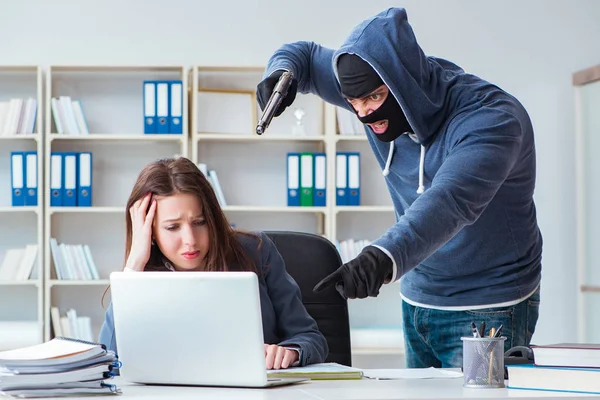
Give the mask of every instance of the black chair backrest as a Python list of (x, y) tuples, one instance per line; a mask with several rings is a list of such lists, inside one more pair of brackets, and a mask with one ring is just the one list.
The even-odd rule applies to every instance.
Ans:
[(318, 282), (341, 266), (341, 258), (335, 246), (328, 240), (318, 235), (298, 232), (280, 231), (267, 231), (266, 233), (271, 239), (284, 260), (287, 272), (292, 276), (299, 286), (306, 309), (316, 322), (320, 330), (325, 337), (329, 347), (329, 354), (326, 361), (351, 366), (351, 349), (349, 319), (347, 301), (332, 287), (326, 289), (319, 293), (315, 293), (311, 290)]

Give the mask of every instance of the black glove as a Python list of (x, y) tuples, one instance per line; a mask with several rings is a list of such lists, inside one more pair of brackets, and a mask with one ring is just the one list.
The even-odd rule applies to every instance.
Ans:
[[(282, 70), (277, 70), (258, 84), (257, 87), (257, 99), (261, 110), (264, 110), (280, 77), (286, 71)], [(287, 93), (286, 97), (283, 98), (278, 108), (274, 114), (275, 117), (279, 116), (284, 110), (286, 108), (292, 104), (295, 99), (298, 84), (297, 80), (293, 78)]]
[(343, 265), (334, 272), (319, 282), (313, 289), (314, 292), (319, 292), (326, 288), (335, 284), (336, 290), (345, 298), (353, 299), (358, 298), (375, 297), (379, 294), (379, 290), (384, 283), (392, 278), (393, 270), (393, 262), (384, 252), (373, 246), (366, 246), (357, 257)]

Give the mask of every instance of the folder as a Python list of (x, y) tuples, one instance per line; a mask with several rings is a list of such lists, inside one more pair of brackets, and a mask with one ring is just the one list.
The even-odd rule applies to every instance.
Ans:
[(304, 152), (300, 154), (300, 206), (313, 206), (313, 191), (314, 187), (313, 180), (314, 176), (313, 169), (313, 154)]
[(38, 177), (37, 152), (22, 152), (25, 159), (25, 205), (30, 206), (38, 206)]
[(360, 205), (360, 153), (356, 152), (352, 152), (347, 154), (348, 160), (348, 191), (347, 189), (348, 197), (348, 205), (352, 206), (356, 206)]
[(75, 207), (77, 204), (77, 153), (63, 153), (63, 168), (62, 180), (63, 194), (62, 196), (63, 206), (71, 207)]
[(315, 206), (326, 206), (326, 157), (325, 153), (314, 153), (314, 181), (313, 204)]
[(156, 133), (161, 134), (165, 134), (169, 133), (169, 81), (156, 81), (156, 116), (157, 120)]
[(343, 206), (348, 205), (347, 194), (347, 167), (348, 169), (347, 160), (347, 154), (339, 151), (336, 155), (336, 206)]
[(170, 104), (169, 127), (169, 133), (174, 134), (182, 134), (182, 113), (183, 105), (182, 107), (183, 98), (182, 96), (183, 92), (182, 85), (182, 81), (178, 80), (170, 81)]
[(63, 159), (62, 153), (52, 152), (50, 158), (50, 207), (57, 207), (63, 205), (62, 198), (62, 169)]
[(78, 180), (79, 184), (77, 186), (77, 206), (92, 207), (92, 152), (82, 152), (78, 154)]
[(144, 81), (143, 86), (144, 120), (144, 134), (152, 134), (156, 133), (157, 120), (156, 117), (156, 83), (153, 81)]
[(299, 188), (300, 180), (300, 153), (287, 153), (287, 202), (288, 206), (300, 206), (300, 186)]
[(11, 176), (12, 198), (12, 206), (25, 206), (25, 196), (24, 192), (25, 188), (25, 163), (24, 156), (22, 152), (11, 152)]

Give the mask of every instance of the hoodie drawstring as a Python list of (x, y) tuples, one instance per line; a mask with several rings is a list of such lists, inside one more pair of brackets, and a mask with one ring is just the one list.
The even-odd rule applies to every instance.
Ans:
[(389, 169), (393, 155), (394, 147), (394, 141), (391, 141), (387, 159), (383, 172), (382, 172), (384, 177), (388, 175), (389, 173)]
[[(417, 191), (418, 194), (422, 194), (425, 190), (424, 183), (424, 167), (425, 153), (426, 151), (425, 146), (421, 145), (420, 159), (419, 168), (419, 185)], [(394, 148), (395, 145), (393, 140), (390, 144), (388, 155), (385, 166), (382, 173), (384, 177), (389, 175), (389, 170), (393, 156)]]
[(417, 194), (422, 194), (424, 191), (424, 168), (425, 150), (425, 146), (421, 145), (420, 161), (419, 168), (419, 186), (417, 190)]

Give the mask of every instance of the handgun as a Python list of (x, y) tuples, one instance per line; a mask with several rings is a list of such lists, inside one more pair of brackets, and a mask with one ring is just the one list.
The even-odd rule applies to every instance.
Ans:
[(278, 80), (261, 116), (256, 127), (256, 132), (259, 136), (267, 129), (276, 111), (287, 94), (293, 79), (293, 75), (290, 71), (285, 71)]

